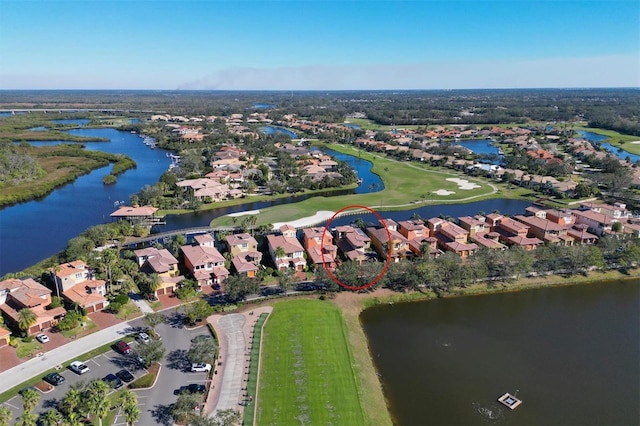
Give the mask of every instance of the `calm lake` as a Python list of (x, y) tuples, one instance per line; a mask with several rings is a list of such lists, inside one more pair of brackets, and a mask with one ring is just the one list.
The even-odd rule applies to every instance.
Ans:
[[(640, 308), (640, 280), (531, 290), (519, 292), (379, 306), (363, 311), (361, 320), (392, 416), (398, 425), (637, 425), (640, 418), (640, 338), (639, 330)], [(513, 411), (495, 401), (506, 392), (515, 393), (524, 403)]]
[(577, 131), (578, 135), (579, 134), (585, 139), (592, 142), (597, 142), (601, 146), (607, 151), (613, 155), (624, 160), (629, 159), (633, 163), (640, 161), (640, 156), (621, 149), (610, 144), (605, 142), (608, 138), (605, 136), (596, 133), (585, 131)]

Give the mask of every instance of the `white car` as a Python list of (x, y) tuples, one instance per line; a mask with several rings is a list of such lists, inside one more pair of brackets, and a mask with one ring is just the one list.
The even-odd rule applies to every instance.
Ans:
[(146, 344), (150, 343), (150, 338), (148, 334), (143, 332), (142, 332), (137, 335), (137, 338), (141, 343)]
[(44, 344), (45, 343), (49, 342), (50, 339), (49, 338), (46, 334), (42, 333), (37, 335), (36, 338), (37, 341)]
[(191, 372), (210, 372), (212, 367), (211, 364), (193, 363), (191, 368)]
[(90, 370), (89, 369), (87, 365), (80, 361), (73, 361), (69, 366), (70, 369), (77, 374), (81, 375), (82, 374), (86, 373)]

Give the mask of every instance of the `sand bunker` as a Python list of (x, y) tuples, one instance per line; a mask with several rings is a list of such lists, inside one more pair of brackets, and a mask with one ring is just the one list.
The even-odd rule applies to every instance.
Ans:
[(469, 190), (477, 188), (480, 188), (481, 186), (475, 183), (469, 182), (469, 181), (465, 179), (453, 178), (448, 178), (445, 180), (456, 183), (458, 185), (459, 189), (465, 190)]
[(450, 195), (456, 193), (453, 191), (449, 191), (444, 189), (440, 189), (433, 192), (433, 193), (437, 195), (444, 196)]
[(260, 213), (260, 210), (253, 210), (249, 211), (244, 211), (228, 214), (228, 216), (233, 217), (237, 217), (247, 215), (256, 215)]
[(629, 143), (634, 144), (640, 144), (640, 140), (638, 141), (632, 141)]
[(274, 229), (279, 229), (283, 224), (288, 224), (296, 228), (306, 227), (307, 226), (319, 224), (324, 225), (320, 222), (326, 222), (334, 215), (334, 211), (318, 211), (312, 216), (307, 217), (292, 221), (288, 222), (274, 223), (273, 225)]

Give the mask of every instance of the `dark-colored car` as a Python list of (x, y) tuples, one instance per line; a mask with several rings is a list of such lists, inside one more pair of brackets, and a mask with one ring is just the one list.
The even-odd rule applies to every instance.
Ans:
[(121, 353), (126, 355), (127, 354), (131, 353), (131, 349), (132, 350), (130, 346), (127, 342), (120, 340), (114, 345), (116, 350)]
[(43, 380), (51, 384), (52, 385), (57, 386), (65, 382), (65, 378), (58, 373), (54, 372), (45, 375), (43, 379)]
[(201, 384), (200, 384), (193, 383), (188, 385), (182, 386), (174, 391), (175, 396), (185, 392), (196, 393), (205, 393), (206, 391), (206, 386)]
[(123, 381), (128, 383), (134, 380), (134, 376), (127, 370), (126, 369), (122, 369), (116, 373), (117, 378), (121, 379)]
[(123, 382), (115, 375), (110, 373), (102, 379), (111, 386), (114, 389), (118, 389), (123, 386)]

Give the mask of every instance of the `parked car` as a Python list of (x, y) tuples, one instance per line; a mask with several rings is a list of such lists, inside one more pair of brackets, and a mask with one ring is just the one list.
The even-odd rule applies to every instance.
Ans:
[(128, 383), (134, 380), (134, 376), (127, 370), (126, 369), (122, 369), (116, 373), (116, 376), (123, 381)]
[(131, 353), (131, 349), (132, 350), (130, 346), (127, 342), (120, 340), (115, 345), (115, 349), (119, 352), (126, 355), (127, 354)]
[(55, 371), (44, 376), (43, 380), (51, 384), (52, 385), (57, 386), (65, 382), (65, 378)]
[(86, 373), (89, 371), (89, 367), (87, 365), (80, 361), (74, 361), (69, 365), (69, 369), (70, 369), (77, 374), (81, 375), (82, 374)]
[(193, 363), (191, 367), (191, 372), (210, 372), (212, 367), (211, 364)]
[(116, 389), (118, 389), (123, 386), (123, 383), (120, 378), (119, 378), (115, 375), (110, 373), (102, 379), (104, 381), (109, 384), (111, 388)]
[(182, 386), (174, 391), (174, 395), (178, 395), (185, 392), (196, 393), (205, 393), (206, 391), (206, 387), (205, 385), (193, 383), (188, 385)]
[(146, 344), (150, 343), (150, 338), (148, 334), (144, 332), (142, 332), (137, 335), (137, 340), (144, 344)]
[(42, 333), (36, 336), (36, 340), (41, 343), (43, 344), (49, 342), (50, 340), (48, 336), (46, 334)]

